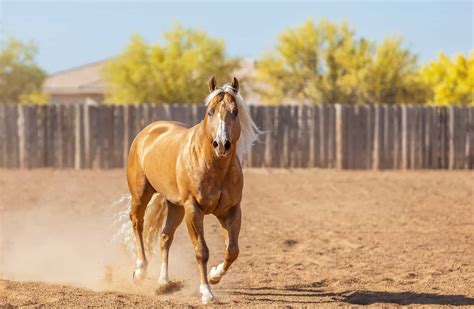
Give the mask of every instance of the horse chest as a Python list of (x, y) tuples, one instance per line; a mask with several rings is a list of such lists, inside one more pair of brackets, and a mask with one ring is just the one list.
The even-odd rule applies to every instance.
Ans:
[(201, 207), (205, 212), (210, 212), (217, 207), (221, 198), (223, 190), (217, 186), (207, 185), (203, 185), (197, 190), (195, 196), (194, 196), (196, 201)]

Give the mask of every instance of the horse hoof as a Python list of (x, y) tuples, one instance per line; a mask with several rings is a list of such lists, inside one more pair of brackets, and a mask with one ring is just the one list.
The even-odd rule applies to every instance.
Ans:
[(212, 293), (208, 285), (204, 286), (201, 286), (200, 291), (202, 296), (201, 300), (202, 304), (204, 304), (217, 303), (217, 299), (215, 297)]
[(146, 278), (146, 270), (140, 269), (135, 269), (133, 272), (133, 282), (137, 285), (139, 285), (143, 283)]
[(219, 283), (223, 276), (224, 276), (225, 272), (223, 269), (223, 264), (219, 264), (219, 265), (212, 267), (208, 275), (208, 282), (214, 285)]
[(202, 304), (205, 305), (214, 303), (218, 303), (217, 299), (212, 295), (211, 296), (213, 297), (207, 297), (203, 295), (201, 301)]

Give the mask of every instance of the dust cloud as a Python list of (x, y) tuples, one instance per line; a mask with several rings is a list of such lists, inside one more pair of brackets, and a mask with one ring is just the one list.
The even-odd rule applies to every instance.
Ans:
[[(120, 199), (120, 194), (113, 200), (97, 205), (97, 202), (86, 204), (87, 197), (70, 195), (71, 203), (67, 203), (64, 198), (53, 198), (64, 193), (61, 188), (46, 188), (41, 195), (37, 193), (32, 196), (18, 188), (12, 188), (20, 196), (18, 205), (6, 204), (12, 200), (4, 195), (0, 201), (0, 278), (19, 281), (38, 281), (70, 285), (97, 290), (109, 290), (147, 294), (154, 294), (158, 288), (159, 266), (159, 252), (149, 258), (148, 280), (141, 286), (134, 286), (132, 279), (132, 273), (135, 263), (133, 250), (127, 237), (131, 236), (127, 212), (127, 199)], [(170, 253), (170, 276), (172, 280), (183, 281), (189, 286), (196, 281), (194, 258), (189, 240), (184, 237), (183, 227), (180, 227)], [(28, 207), (21, 207), (24, 199), (28, 199)], [(7, 195), (14, 196), (15, 192), (9, 191)], [(73, 187), (64, 191), (75, 191)], [(106, 198), (101, 196), (101, 201)]]

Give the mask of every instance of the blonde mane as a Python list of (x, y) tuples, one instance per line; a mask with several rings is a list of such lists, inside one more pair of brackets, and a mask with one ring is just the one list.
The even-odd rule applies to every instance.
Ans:
[(253, 121), (250, 112), (249, 107), (243, 99), (239, 92), (229, 84), (226, 84), (222, 87), (216, 89), (212, 92), (206, 97), (205, 101), (206, 107), (212, 99), (216, 96), (221, 93), (228, 93), (232, 95), (235, 99), (238, 106), (239, 112), (238, 116), (240, 121), (241, 130), (241, 134), (239, 139), (237, 143), (237, 155), (242, 162), (254, 143), (262, 133)]

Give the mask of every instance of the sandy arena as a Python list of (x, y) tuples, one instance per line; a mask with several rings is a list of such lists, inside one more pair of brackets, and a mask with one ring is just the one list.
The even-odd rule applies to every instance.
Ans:
[[(433, 307), (443, 305), (474, 306), (474, 173), (465, 171), (369, 172), (314, 170), (246, 170), (243, 206), (243, 221), (240, 241), (241, 255), (214, 291), (221, 304), (232, 307), (260, 306), (333, 307), (360, 305), (387, 306), (409, 305)], [(166, 294), (158, 293), (158, 258), (151, 258), (148, 282), (139, 288), (132, 284), (133, 259), (126, 249), (114, 243), (113, 236), (117, 230), (114, 215), (125, 206), (115, 203), (127, 190), (124, 171), (65, 171), (43, 170), (26, 171), (0, 170), (0, 306), (112, 306), (200, 306), (198, 273), (191, 244), (183, 223), (178, 230), (170, 255), (170, 277), (178, 283), (176, 291)], [(224, 248), (223, 237), (217, 220), (209, 215), (206, 219), (206, 238), (211, 254), (209, 266), (215, 265), (222, 260)]]

